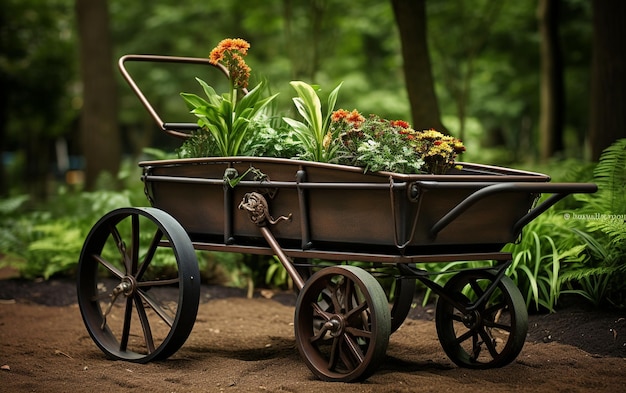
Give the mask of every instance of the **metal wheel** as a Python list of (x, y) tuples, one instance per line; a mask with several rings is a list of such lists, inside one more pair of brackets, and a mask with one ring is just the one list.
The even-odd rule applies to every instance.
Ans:
[[(190, 333), (196, 319), (200, 290), (200, 280), (198, 264), (193, 246), (187, 234), (178, 222), (165, 212), (154, 208), (122, 208), (111, 212), (100, 219), (91, 230), (84, 244), (79, 260), (77, 288), (78, 302), (84, 323), (92, 339), (109, 358), (144, 363), (169, 357), (181, 347)], [(169, 247), (160, 247), (164, 242), (169, 243)]]
[(298, 349), (306, 364), (316, 376), (323, 380), (349, 382), (366, 379), (375, 371), (384, 357), (389, 340), (391, 321), (387, 298), (379, 283), (370, 274), (359, 268), (352, 266), (335, 266), (322, 269), (310, 278), (299, 294), (296, 306), (295, 319), (295, 336)]
[[(391, 334), (397, 331), (405, 320), (409, 313), (412, 305), (417, 283), (415, 278), (400, 277), (396, 268), (391, 271), (389, 267), (383, 267), (381, 268), (372, 268), (368, 269), (371, 275), (375, 277), (385, 292), (388, 299), (391, 316)], [(308, 265), (306, 261), (298, 260), (299, 265), (296, 269), (305, 281), (316, 271), (324, 268)]]
[(436, 327), (440, 342), (447, 356), (458, 366), (477, 369), (484, 369), (504, 366), (514, 360), (520, 352), (524, 344), (528, 327), (528, 315), (522, 295), (511, 279), (505, 276), (497, 283), (492, 293), (488, 293), (490, 287), (496, 280), (496, 272), (482, 270), (460, 272), (449, 280), (444, 287), (444, 291), (451, 299), (440, 296), (436, 307)]
[(416, 279), (406, 278), (394, 278), (395, 281), (390, 291), (393, 295), (388, 295), (391, 305), (391, 333), (394, 333), (403, 323), (410, 311), (416, 288)]

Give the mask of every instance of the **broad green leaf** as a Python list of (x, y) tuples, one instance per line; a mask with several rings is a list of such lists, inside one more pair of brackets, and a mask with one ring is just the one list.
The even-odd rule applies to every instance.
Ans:
[(193, 93), (180, 93), (181, 98), (182, 97), (186, 104), (189, 110), (191, 111), (199, 107), (201, 107), (209, 105), (207, 101)]

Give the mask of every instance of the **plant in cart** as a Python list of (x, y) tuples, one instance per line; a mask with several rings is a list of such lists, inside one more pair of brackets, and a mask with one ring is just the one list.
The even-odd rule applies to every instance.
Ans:
[(231, 87), (228, 93), (220, 96), (203, 80), (196, 78), (204, 90), (207, 100), (193, 93), (180, 93), (191, 112), (198, 117), (198, 124), (202, 130), (193, 134), (178, 151), (180, 158), (247, 155), (270, 156), (349, 165), (363, 167), (366, 172), (387, 171), (401, 173), (421, 173), (444, 174), (453, 166), (458, 155), (466, 149), (460, 140), (431, 129), (420, 131), (414, 130), (408, 122), (401, 120), (388, 120), (374, 114), (365, 117), (357, 111), (334, 110), (341, 84), (337, 85), (329, 94), (324, 109), (319, 94), (321, 90), (318, 86), (299, 81), (289, 82), (296, 92), (293, 101), (300, 119), (282, 117), (282, 123), (277, 125), (278, 116), (272, 116), (275, 106), (269, 104), (277, 96), (262, 97), (266, 84), (262, 82), (248, 93), (247, 89), (251, 70), (243, 59), (250, 46), (244, 39), (224, 39), (212, 50), (210, 56), (210, 63), (223, 65), (228, 72)]
[(466, 150), (463, 143), (458, 139), (441, 133), (432, 129), (420, 131), (414, 130), (408, 122), (401, 120), (388, 120), (372, 114), (366, 118), (355, 110), (350, 112), (343, 109), (339, 109), (333, 113), (331, 127), (339, 136), (339, 143), (342, 147), (339, 155), (339, 163), (364, 167), (366, 171), (389, 171), (401, 173), (420, 173), (445, 174), (447, 170), (454, 166), (457, 156)]
[(255, 124), (262, 116), (264, 110), (276, 96), (263, 97), (265, 83), (261, 82), (251, 90), (247, 91), (250, 75), (250, 68), (243, 59), (251, 45), (243, 39), (224, 39), (210, 52), (210, 63), (215, 65), (220, 64), (227, 70), (230, 82), (230, 91), (220, 96), (210, 85), (196, 77), (207, 98), (207, 100), (193, 93), (180, 93), (190, 110), (198, 119), (198, 124), (201, 128), (201, 132), (197, 132), (179, 149), (179, 157), (192, 157), (213, 155), (226, 156), (235, 156), (240, 154), (241, 148), (250, 136), (251, 131), (255, 129)]

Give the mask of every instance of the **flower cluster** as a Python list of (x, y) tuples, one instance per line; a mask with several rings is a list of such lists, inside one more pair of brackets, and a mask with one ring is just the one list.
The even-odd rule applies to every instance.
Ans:
[(420, 131), (414, 130), (408, 122), (401, 120), (387, 120), (371, 114), (367, 119), (356, 110), (350, 111), (340, 109), (331, 114), (331, 129), (334, 135), (339, 135), (339, 142), (342, 146), (338, 159), (342, 163), (366, 167), (369, 170), (388, 170), (406, 173), (425, 172), (436, 174), (443, 174), (454, 165), (457, 155), (466, 150), (463, 144), (459, 139), (441, 133), (432, 129)]
[(263, 97), (265, 89), (263, 81), (251, 90), (247, 90), (251, 70), (243, 59), (250, 47), (249, 43), (242, 39), (224, 39), (211, 51), (209, 61), (213, 65), (221, 64), (227, 69), (230, 82), (230, 91), (225, 94), (219, 94), (209, 85), (201, 79), (196, 78), (205, 93), (206, 99), (192, 93), (180, 93), (191, 113), (197, 117), (200, 130), (192, 134), (179, 149), (179, 158), (189, 158), (202, 154), (216, 154), (222, 156), (235, 156), (242, 153), (242, 148), (257, 129), (257, 125), (263, 122), (265, 112), (268, 105), (276, 96)]
[(209, 58), (209, 62), (214, 65), (221, 62), (227, 69), (234, 88), (239, 88), (243, 89), (247, 88), (251, 69), (246, 63), (243, 58), (246, 54), (251, 45), (247, 41), (238, 38), (234, 39), (229, 38), (221, 41), (210, 53)]
[(274, 122), (281, 117), (273, 112), (269, 104), (277, 95), (264, 97), (264, 81), (247, 91), (251, 71), (244, 59), (250, 47), (249, 43), (239, 38), (229, 38), (221, 41), (210, 53), (209, 63), (225, 67), (230, 80), (230, 92), (221, 95), (205, 82), (197, 78), (207, 98), (191, 93), (180, 93), (190, 111), (197, 117), (200, 130), (192, 134), (179, 151), (180, 158), (208, 156), (264, 155), (342, 164), (362, 167), (367, 171), (385, 171), (401, 173), (424, 173), (443, 174), (454, 165), (456, 156), (466, 150), (460, 140), (433, 130), (415, 131), (408, 122), (401, 120), (388, 120), (376, 115), (364, 116), (356, 110), (334, 109), (341, 83), (328, 94), (326, 106), (322, 106), (318, 88), (303, 81), (289, 82), (298, 95), (292, 99), (301, 118), (282, 117), (281, 124)]

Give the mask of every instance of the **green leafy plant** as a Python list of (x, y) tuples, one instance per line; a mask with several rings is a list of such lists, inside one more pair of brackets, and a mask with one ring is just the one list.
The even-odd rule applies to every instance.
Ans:
[(340, 145), (330, 143), (338, 137), (329, 129), (330, 123), (330, 117), (335, 105), (340, 88), (342, 84), (340, 84), (328, 95), (327, 114), (323, 115), (321, 101), (314, 87), (302, 81), (293, 81), (289, 84), (296, 90), (297, 97), (292, 98), (298, 112), (302, 117), (304, 121), (301, 121), (286, 117), (282, 118), (286, 123), (294, 129), (296, 138), (302, 143), (304, 151), (300, 158), (321, 162), (332, 162)]
[(563, 277), (568, 286), (566, 293), (576, 293), (598, 306), (607, 303), (619, 307), (626, 307), (626, 266), (623, 262), (626, 258), (626, 139), (620, 139), (605, 149), (593, 171), (593, 180), (598, 186), (598, 192), (594, 194), (585, 194), (575, 195), (579, 205), (574, 213), (567, 211), (569, 227), (572, 235), (567, 241), (577, 241), (586, 245), (586, 259), (569, 270)]
[(332, 114), (331, 130), (339, 136), (339, 162), (345, 164), (365, 167), (366, 171), (390, 171), (404, 173), (417, 173), (426, 172), (436, 174), (443, 174), (454, 165), (457, 155), (465, 151), (465, 147), (460, 140), (433, 130), (415, 131), (408, 122), (401, 120), (388, 120), (372, 114), (366, 118), (355, 110), (350, 112), (340, 108)]
[(182, 147), (179, 152), (180, 157), (193, 157), (211, 155), (215, 152), (222, 156), (236, 156), (240, 154), (240, 149), (253, 127), (255, 121), (265, 108), (278, 94), (264, 98), (265, 83), (261, 82), (248, 93), (247, 88), (250, 70), (243, 59), (250, 45), (246, 41), (239, 39), (225, 39), (211, 52), (210, 59), (211, 64), (219, 64), (223, 63), (228, 72), (230, 83), (230, 91), (220, 96), (214, 89), (201, 79), (195, 78), (201, 86), (207, 99), (192, 93), (180, 93), (190, 111), (198, 118), (198, 124), (204, 132), (197, 133), (193, 136), (191, 141)]
[(584, 257), (583, 252), (585, 245), (579, 245), (561, 251), (553, 238), (547, 235), (543, 235), (534, 230), (529, 230), (525, 235), (526, 240), (517, 245), (513, 245), (511, 250), (514, 254), (512, 266), (508, 269), (510, 276), (517, 284), (525, 298), (527, 307), (538, 311), (544, 309), (553, 312), (560, 296), (564, 281), (561, 275), (564, 265), (581, 262)]

